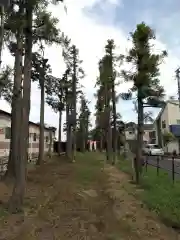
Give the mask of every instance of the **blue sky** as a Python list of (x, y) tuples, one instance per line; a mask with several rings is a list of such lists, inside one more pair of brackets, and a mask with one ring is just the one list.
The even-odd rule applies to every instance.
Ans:
[[(85, 14), (90, 18), (92, 18), (102, 25), (109, 25), (120, 29), (128, 36), (129, 32), (133, 31), (138, 23), (143, 21), (151, 26), (155, 30), (158, 41), (162, 42), (165, 46), (168, 51), (173, 55), (178, 57), (178, 55), (180, 52), (180, 34), (177, 27), (180, 20), (180, 15), (178, 10), (180, 9), (180, 1), (176, 0), (166, 0), (162, 1), (148, 0), (144, 1), (140, 0), (122, 0), (115, 3), (117, 4), (112, 4), (107, 1), (101, 2), (103, 1), (96, 2), (93, 6), (84, 8)], [(133, 107), (131, 102), (120, 101), (118, 107), (119, 111), (122, 111), (123, 116), (126, 121), (130, 119), (136, 120), (136, 116), (131, 110)], [(168, 95), (175, 95), (176, 95), (176, 90), (173, 90), (168, 94), (169, 89), (166, 88)], [(154, 108), (154, 115), (156, 115), (159, 110)], [(174, 75), (174, 69), (171, 69), (173, 79)], [(173, 84), (176, 85), (176, 82), (173, 81)], [(177, 64), (173, 67), (176, 68)]]
[(180, 32), (177, 30), (180, 19), (179, 9), (180, 9), (180, 0), (162, 0), (158, 1), (154, 0), (148, 0), (144, 1), (140, 0), (116, 0), (119, 4), (115, 5), (115, 4), (108, 3), (108, 8), (103, 8), (107, 1), (100, 1), (96, 2), (93, 6), (85, 8), (84, 11), (89, 17), (93, 17), (103, 24), (108, 25), (108, 24), (119, 27), (124, 30), (127, 34), (134, 29), (137, 24), (143, 21), (151, 25), (153, 29), (155, 29), (158, 37), (171, 48), (173, 49), (179, 45), (180, 41)]

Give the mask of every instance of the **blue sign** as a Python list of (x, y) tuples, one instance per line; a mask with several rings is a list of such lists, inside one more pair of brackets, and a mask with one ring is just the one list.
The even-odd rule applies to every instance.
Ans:
[(180, 137), (180, 125), (176, 124), (178, 125), (171, 125), (169, 126), (170, 130), (174, 135), (174, 136), (179, 137)]

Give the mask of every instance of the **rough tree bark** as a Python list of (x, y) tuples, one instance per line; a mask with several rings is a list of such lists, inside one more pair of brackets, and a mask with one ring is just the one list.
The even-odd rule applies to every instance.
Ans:
[(143, 109), (143, 103), (142, 99), (138, 96), (138, 127), (137, 132), (138, 130), (137, 137), (137, 149), (136, 156), (134, 164), (136, 177), (136, 182), (139, 183), (141, 170), (142, 168), (141, 162), (142, 158), (142, 154), (143, 140)]
[(73, 80), (72, 85), (73, 101), (73, 143), (72, 156), (73, 154), (72, 158), (72, 161), (75, 162), (76, 154), (76, 108), (77, 92), (76, 73), (76, 60), (77, 62), (76, 55), (76, 48), (74, 45), (73, 50), (73, 54), (74, 52), (73, 59)]
[(52, 141), (53, 143), (52, 134), (52, 130), (50, 130), (49, 135), (50, 140), (48, 152), (48, 155), (51, 159), (52, 155)]
[(105, 128), (106, 144), (106, 159), (108, 162), (111, 158), (112, 148), (112, 136), (111, 131), (110, 116), (111, 112), (110, 107), (110, 95), (108, 83), (106, 83), (105, 92), (105, 119), (106, 117), (105, 124), (106, 128)]
[(19, 153), (18, 160), (16, 163), (16, 177), (15, 181), (12, 195), (9, 202), (9, 207), (12, 212), (20, 211), (22, 210), (25, 191), (26, 181), (26, 167), (28, 158), (29, 130), (29, 121), (30, 103), (31, 81), (31, 71), (32, 49), (32, 4), (27, 0), (26, 1), (26, 15), (25, 13), (26, 19), (25, 42), (25, 55), (24, 68), (23, 91), (23, 98), (21, 102), (22, 108), (22, 118), (19, 145)]
[(85, 152), (85, 150), (86, 146), (85, 148), (87, 140), (86, 135), (87, 132), (85, 128), (85, 125), (83, 125), (82, 128), (82, 133), (81, 146), (81, 151), (84, 152)]
[[(5, 176), (5, 178), (9, 178), (16, 177), (15, 161), (16, 162), (17, 161), (18, 153), (18, 146), (20, 134), (21, 118), (21, 107), (22, 91), (21, 87), (22, 79), (22, 53), (23, 49), (22, 42), (22, 38), (23, 30), (21, 26), (19, 26), (16, 37), (17, 41), (16, 43), (17, 45), (15, 56), (14, 73), (14, 78), (13, 95), (12, 99), (11, 124), (11, 135), (10, 148), (8, 164), (7, 169)], [(19, 10), (22, 11), (22, 9)]]
[(67, 136), (66, 147), (66, 155), (68, 159), (71, 159), (72, 147), (72, 138), (71, 134), (72, 136), (71, 132), (72, 132), (71, 126), (69, 122), (69, 114), (70, 110), (69, 103), (68, 95), (66, 92), (66, 132)]
[(107, 118), (109, 119), (107, 128), (106, 139), (107, 146), (106, 155), (106, 160), (109, 161), (110, 161), (111, 157), (112, 149), (112, 133), (110, 121), (110, 110), (107, 111), (109, 111), (108, 114), (109, 117)]
[(103, 138), (102, 133), (101, 133), (99, 145), (99, 149), (101, 153), (103, 150)]
[(61, 147), (61, 132), (62, 118), (62, 112), (60, 109), (59, 114), (59, 122), (58, 137), (58, 154), (60, 155), (62, 150)]
[[(44, 113), (45, 97), (45, 93), (44, 78), (44, 74), (42, 74), (42, 78), (40, 79), (41, 95), (40, 112), (40, 130), (39, 147), (39, 153), (37, 163), (37, 165), (39, 165), (43, 164), (44, 158)], [(43, 72), (43, 69), (42, 70)]]
[(116, 100), (115, 91), (114, 80), (111, 81), (113, 81), (112, 84), (112, 100), (113, 116), (113, 159), (112, 164), (114, 165), (116, 163), (117, 153), (117, 130), (116, 115)]

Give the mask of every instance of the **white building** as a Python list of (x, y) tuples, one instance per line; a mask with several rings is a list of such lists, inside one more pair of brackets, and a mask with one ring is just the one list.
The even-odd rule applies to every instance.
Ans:
[[(176, 100), (168, 100), (165, 105), (160, 112), (157, 117), (154, 124), (155, 124), (156, 132), (157, 144), (164, 148), (165, 151), (172, 153), (174, 149), (178, 153), (180, 153), (180, 113), (179, 102)], [(168, 143), (167, 146), (164, 145), (163, 140), (163, 132), (166, 132), (164, 131), (170, 132), (174, 133), (173, 134), (176, 138), (177, 139), (172, 142)]]
[[(2, 110), (0, 110), (0, 157), (5, 157), (9, 155), (10, 144), (11, 132), (11, 114), (6, 112)], [(29, 157), (30, 159), (37, 156), (39, 151), (39, 132), (40, 134), (39, 124), (31, 122), (29, 122), (29, 150), (28, 148)], [(55, 137), (55, 134), (56, 128), (49, 128), (45, 127), (44, 136), (44, 148), (45, 152), (48, 152), (50, 141), (50, 136), (52, 133), (52, 139), (56, 138)], [(52, 144), (52, 149), (53, 147), (53, 142)]]
[[(155, 131), (154, 126), (153, 124), (144, 124), (143, 131), (144, 129), (143, 141), (146, 143), (156, 143), (156, 135)], [(137, 138), (137, 126), (135, 123), (134, 126), (128, 126), (125, 130), (126, 141), (127, 140), (136, 140)]]

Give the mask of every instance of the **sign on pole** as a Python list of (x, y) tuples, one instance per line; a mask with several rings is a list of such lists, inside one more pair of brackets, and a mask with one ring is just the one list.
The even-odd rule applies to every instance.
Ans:
[(0, 0), (0, 6), (4, 6), (2, 7), (7, 8), (10, 6), (10, 0)]

